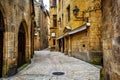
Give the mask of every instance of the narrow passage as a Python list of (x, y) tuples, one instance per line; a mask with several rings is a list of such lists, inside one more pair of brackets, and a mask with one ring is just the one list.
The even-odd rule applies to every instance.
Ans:
[[(57, 52), (51, 52), (48, 50), (45, 50), (41, 51), (35, 51), (35, 54), (33, 60), (32, 58), (32, 63), (29, 65), (23, 70), (19, 72), (19, 73), (12, 77), (4, 79), (2, 80), (99, 80), (100, 76), (99, 74), (100, 70), (92, 65), (78, 59), (64, 55), (63, 53)], [(55, 72), (61, 72), (64, 74), (58, 73), (58, 75), (54, 75), (53, 73)]]

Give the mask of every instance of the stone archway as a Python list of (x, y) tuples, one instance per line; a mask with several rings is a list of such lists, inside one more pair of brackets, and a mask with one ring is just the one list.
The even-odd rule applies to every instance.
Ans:
[(3, 16), (2, 12), (0, 10), (0, 77), (2, 77), (2, 72), (3, 68), (2, 70), (3, 66), (3, 45), (4, 41), (3, 43), (4, 39), (3, 41), (4, 37), (4, 34), (5, 28)]
[(24, 22), (22, 22), (19, 29), (18, 36), (18, 57), (17, 61), (18, 65), (17, 66), (18, 68), (22, 66), (22, 65), (26, 63), (26, 35), (24, 27)]

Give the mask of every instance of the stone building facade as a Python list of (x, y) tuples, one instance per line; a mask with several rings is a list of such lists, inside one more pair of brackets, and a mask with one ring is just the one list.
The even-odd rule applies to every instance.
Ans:
[(40, 14), (41, 16), (40, 11), (41, 10), (40, 7), (42, 3), (42, 1), (37, 1), (35, 0), (34, 2), (35, 16), (35, 23), (36, 27), (35, 25), (35, 29), (34, 33), (35, 31), (34, 36), (35, 34), (34, 39), (34, 50), (40, 50), (40, 17), (41, 19)]
[(17, 72), (18, 68), (27, 63), (29, 63), (31, 58), (33, 54), (33, 48), (32, 43), (33, 45), (33, 40), (34, 34), (33, 36), (34, 24), (34, 7), (33, 0), (0, 0), (0, 39), (1, 37), (0, 46), (0, 77), (9, 76), (15, 74)]
[(102, 38), (103, 42), (103, 49), (104, 57), (103, 55), (104, 64), (105, 76), (106, 80), (120, 80), (120, 1), (118, 0), (102, 0), (102, 4), (103, 8), (102, 7), (103, 13), (103, 26), (102, 28), (103, 34)]
[(57, 1), (59, 0), (50, 0), (50, 33), (49, 46), (51, 50), (56, 50), (57, 46), (57, 40), (56, 42), (57, 34)]
[(47, 9), (46, 10), (43, 2), (43, 0), (38, 1), (40, 0), (37, 1), (37, 0), (34, 1), (35, 9), (35, 19), (36, 23), (35, 21), (36, 25), (35, 30), (34, 45), (34, 49), (36, 50), (40, 50), (44, 49), (48, 47), (48, 37), (49, 33), (48, 35), (49, 20), (49, 13)]
[[(97, 64), (101, 63), (102, 59), (102, 49), (101, 32), (102, 13), (101, 10), (101, 0), (64, 0), (58, 0), (57, 3), (57, 37), (57, 50), (58, 50), (65, 53), (65, 54), (76, 57), (77, 58), (90, 62)], [(73, 10), (77, 8), (75, 7), (79, 8), (79, 14), (78, 12), (77, 17), (73, 12)], [(52, 8), (51, 9), (52, 11)]]
[(48, 34), (49, 21), (49, 16), (50, 18), (48, 10), (45, 9), (45, 7), (41, 7), (41, 21), (40, 19), (41, 24), (40, 27), (41, 25), (40, 32), (40, 46), (41, 50), (46, 49), (44, 48), (48, 48), (49, 43), (48, 40), (49, 32)]

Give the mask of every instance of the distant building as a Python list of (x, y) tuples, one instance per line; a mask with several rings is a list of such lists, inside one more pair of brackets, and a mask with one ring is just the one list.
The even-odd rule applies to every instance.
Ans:
[(37, 50), (41, 50), (47, 48), (48, 48), (48, 37), (49, 33), (48, 35), (49, 20), (49, 11), (48, 13), (47, 9), (45, 9), (43, 2), (43, 0), (38, 0), (40, 1), (35, 0), (34, 2), (35, 8), (35, 21), (36, 27), (35, 28), (35, 32), (34, 37), (35, 35), (34, 40), (34, 49)]
[(30, 62), (31, 58), (33, 54), (33, 48), (32, 43), (33, 45), (34, 29), (34, 5), (33, 0), (0, 0), (0, 77), (6, 76), (10, 76), (16, 73), (20, 70), (18, 69), (25, 64)]
[(57, 46), (57, 40), (56, 40), (58, 32), (57, 34), (57, 0), (50, 0), (50, 33), (49, 46), (51, 50), (56, 50)]

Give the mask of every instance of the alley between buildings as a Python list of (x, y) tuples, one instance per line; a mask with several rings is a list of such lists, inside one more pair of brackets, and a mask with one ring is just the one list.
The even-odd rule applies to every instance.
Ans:
[[(31, 61), (31, 64), (29, 65), (21, 71), (15, 75), (14, 76), (7, 78), (2, 79), (5, 80), (99, 80), (100, 77), (99, 73), (100, 71), (101, 70), (97, 68), (90, 64), (75, 58), (71, 57), (68, 56), (63, 54), (64, 53), (56, 52), (51, 52), (48, 50), (45, 50), (41, 51), (35, 51), (35, 53), (34, 57)], [(62, 75), (56, 76), (58, 75), (53, 75), (53, 72), (64, 72), (64, 74)]]

